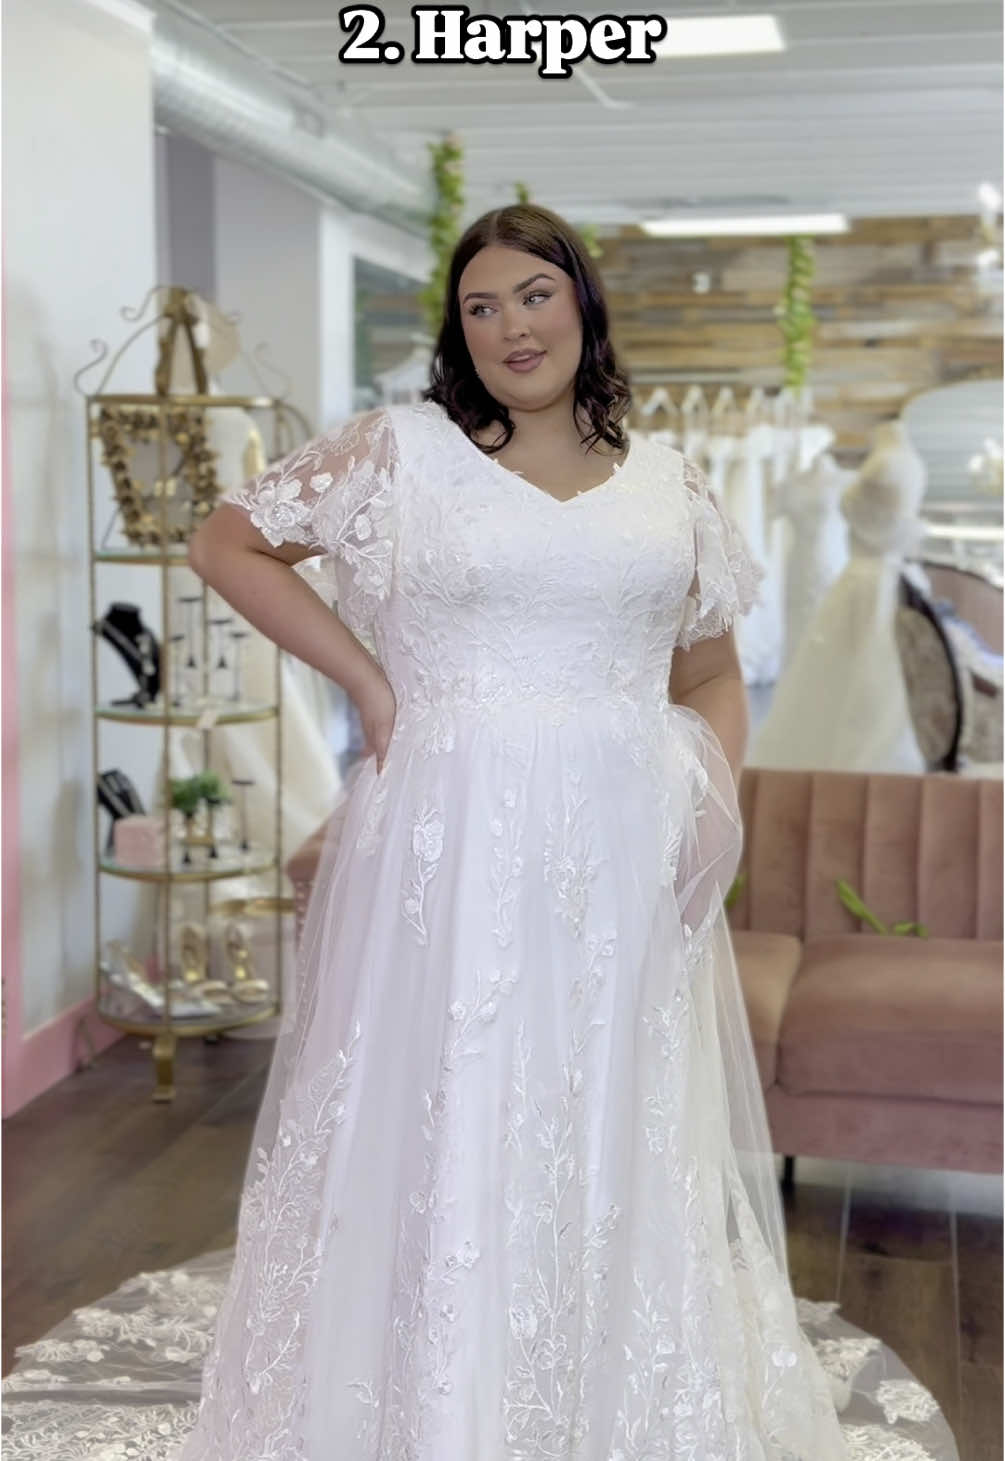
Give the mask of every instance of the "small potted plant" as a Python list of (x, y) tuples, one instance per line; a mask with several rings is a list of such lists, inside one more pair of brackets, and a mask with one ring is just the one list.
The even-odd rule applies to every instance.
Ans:
[[(172, 779), (171, 784), (172, 807), (181, 812), (185, 819), (185, 824), (183, 865), (190, 866), (192, 862), (190, 847), (197, 843), (206, 843), (210, 860), (220, 856), (214, 835), (213, 820), (215, 809), (231, 800), (228, 790), (215, 772), (204, 772), (185, 779)], [(192, 824), (201, 802), (207, 804), (207, 836), (197, 838), (192, 831)]]
[(182, 814), (185, 820), (185, 831), (183, 839), (184, 849), (182, 860), (183, 866), (190, 866), (192, 861), (190, 848), (193, 840), (192, 833), (192, 824), (197, 813), (202, 796), (198, 777), (180, 779), (171, 778), (171, 806)]

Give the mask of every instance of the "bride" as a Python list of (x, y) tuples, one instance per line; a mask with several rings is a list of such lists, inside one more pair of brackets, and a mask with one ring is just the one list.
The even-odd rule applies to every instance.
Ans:
[[(581, 238), (548, 209), (518, 204), (480, 217), (456, 245), (427, 400), (376, 410), (316, 439), (233, 493), (195, 534), (189, 554), (196, 571), (267, 636), (344, 687), (358, 704), (368, 749), (332, 815), (300, 946), (297, 999), (285, 1013), (249, 1155), (235, 1249), (135, 1279), (43, 1343), (50, 1381), (42, 1411), (12, 1417), (11, 1457), (139, 1456), (197, 1461), (853, 1461), (957, 1455), (933, 1399), (878, 1340), (841, 1321), (835, 1304), (797, 1301), (790, 1286), (773, 1154), (722, 898), (737, 871), (741, 834), (735, 794), (748, 718), (731, 626), (753, 604), (760, 570), (694, 464), (669, 445), (626, 437), (629, 389), (611, 345), (602, 288)], [(339, 593), (337, 617), (293, 570), (312, 555), (331, 555)]]

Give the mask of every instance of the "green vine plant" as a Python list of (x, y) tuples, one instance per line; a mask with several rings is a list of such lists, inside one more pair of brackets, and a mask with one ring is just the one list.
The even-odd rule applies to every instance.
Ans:
[[(578, 231), (583, 240), (590, 257), (597, 260), (603, 257), (603, 249), (598, 240), (596, 226), (592, 224), (586, 224), (579, 228)], [(515, 182), (516, 201), (521, 204), (527, 204), (532, 202), (529, 187), (524, 182)]]
[(816, 322), (811, 303), (811, 288), (815, 270), (815, 247), (812, 238), (805, 236), (794, 236), (788, 239), (788, 269), (782, 303), (775, 307), (775, 313), (784, 342), (783, 351), (784, 385), (798, 390), (807, 383), (811, 363), (813, 338)]
[(429, 235), (434, 261), (431, 277), (419, 296), (419, 302), (430, 334), (437, 338), (443, 321), (450, 259), (461, 232), (460, 222), (464, 206), (463, 151), (458, 139), (451, 135), (439, 142), (428, 144), (431, 157), (436, 200), (430, 217)]
[(835, 882), (839, 898), (845, 908), (877, 934), (889, 936), (915, 936), (926, 939), (929, 935), (926, 925), (910, 921), (900, 921), (888, 927), (866, 906), (862, 898), (847, 881), (840, 879)]

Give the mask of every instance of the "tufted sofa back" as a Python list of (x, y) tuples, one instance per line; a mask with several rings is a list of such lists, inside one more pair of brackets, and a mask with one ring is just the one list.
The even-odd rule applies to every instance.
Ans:
[(773, 770), (746, 767), (739, 788), (746, 836), (741, 868), (748, 878), (729, 916), (733, 928), (788, 933), (804, 939), (869, 930), (840, 903), (834, 883), (846, 880), (885, 925), (911, 920), (925, 924), (932, 937), (1002, 939), (1003, 835), (1003, 783), (998, 780), (974, 780), (946, 774), (904, 775)]

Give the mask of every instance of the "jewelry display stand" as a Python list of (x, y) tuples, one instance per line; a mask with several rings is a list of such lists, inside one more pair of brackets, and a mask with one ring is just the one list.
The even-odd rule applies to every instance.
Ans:
[[(270, 446), (273, 461), (307, 435), (303, 418), (279, 396), (210, 394), (201, 328), (205, 329), (204, 302), (180, 288), (158, 288), (138, 312), (123, 310), (124, 318), (136, 321), (156, 296), (161, 312), (135, 332), (113, 358), (96, 392), (85, 393), (80, 378), (106, 358), (107, 346), (75, 379), (85, 399), (87, 431), (95, 853), (95, 1011), (102, 1020), (128, 1033), (151, 1039), (156, 1078), (154, 1101), (174, 1100), (174, 1062), (179, 1038), (201, 1036), (212, 1042), (224, 1031), (268, 1020), (282, 1013), (282, 919), (293, 907), (284, 893), (280, 858), (282, 799), (282, 670), (279, 648), (275, 648), (274, 691), (268, 700), (251, 703), (242, 695), (240, 658), (243, 640), (253, 630), (236, 615), (216, 619), (207, 584), (193, 592), (186, 542), (230, 483), (217, 481), (215, 441), (225, 439), (227, 426), (214, 430), (219, 412), (245, 412)], [(206, 805), (208, 828), (196, 836), (193, 817), (172, 808), (172, 729), (189, 728), (201, 733), (202, 772), (209, 773), (214, 728), (264, 723), (274, 724), (275, 830), (271, 846), (249, 843), (245, 823), (246, 778), (232, 791), (235, 831), (220, 828), (220, 804)], [(211, 978), (200, 928), (179, 912), (178, 891), (201, 894), (203, 928), (210, 926), (212, 886), (229, 880), (265, 877), (274, 892), (263, 904), (275, 919), (275, 967), (267, 970), (236, 959), (232, 981)], [(126, 774), (103, 771), (102, 732), (112, 723), (134, 727), (137, 736), (162, 736), (159, 790), (151, 818), (138, 828), (144, 855), (127, 865), (117, 860), (111, 836), (101, 838), (100, 809), (119, 819), (132, 810), (116, 793)], [(143, 957), (104, 933), (106, 890), (113, 879), (153, 885), (156, 891), (153, 934)], [(153, 393), (108, 393), (109, 378), (130, 344), (155, 324), (160, 348)], [(160, 628), (143, 623), (136, 605), (121, 601), (122, 564), (159, 574)], [(102, 694), (103, 673), (117, 658), (136, 678), (136, 694), (113, 700)], [(188, 345), (195, 390), (181, 395), (170, 388), (176, 351)]]

